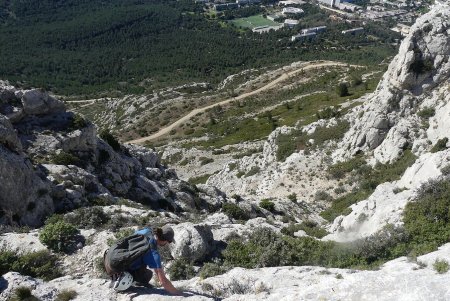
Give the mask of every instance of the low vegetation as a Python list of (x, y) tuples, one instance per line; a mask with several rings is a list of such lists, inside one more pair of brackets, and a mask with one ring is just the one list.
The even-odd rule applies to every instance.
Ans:
[(179, 258), (174, 260), (168, 269), (168, 274), (171, 280), (177, 281), (178, 280), (184, 280), (192, 278), (197, 275), (196, 274), (192, 263), (183, 258)]
[(346, 162), (337, 163), (328, 169), (330, 176), (337, 179), (341, 179), (347, 176), (352, 177), (351, 181), (358, 184), (353, 191), (332, 201), (331, 206), (320, 213), (322, 217), (331, 222), (339, 215), (348, 215), (352, 210), (348, 207), (370, 196), (378, 185), (382, 183), (398, 180), (408, 167), (412, 165), (416, 159), (415, 155), (409, 150), (405, 150), (403, 155), (398, 160), (391, 164), (376, 164), (373, 169), (367, 165), (363, 157), (358, 156)]
[(445, 150), (447, 149), (448, 138), (446, 136), (445, 138), (439, 139), (430, 151), (432, 153), (433, 153)]
[(224, 205), (223, 203), (222, 209), (225, 214), (231, 218), (238, 220), (247, 220), (249, 219), (249, 215), (247, 212), (237, 205), (232, 203), (225, 203)]
[[(337, 140), (342, 139), (344, 135), (347, 131), (349, 127), (349, 123), (346, 121), (339, 121), (335, 126), (325, 127), (317, 127), (314, 133), (310, 135), (308, 135), (299, 130), (293, 130), (290, 134), (284, 135), (279, 135), (276, 142), (278, 147), (276, 155), (278, 161), (283, 161), (293, 153), (302, 150), (309, 151), (323, 145), (326, 141)], [(313, 146), (308, 142), (311, 139), (315, 140)]]
[(312, 236), (317, 238), (321, 238), (327, 235), (328, 233), (326, 230), (319, 226), (316, 222), (308, 220), (298, 224), (294, 224), (292, 223), (288, 225), (290, 226), (284, 227), (281, 231), (281, 233), (286, 235), (293, 236), (294, 236), (294, 233), (303, 230), (307, 235)]
[(57, 295), (55, 301), (69, 301), (75, 299), (77, 296), (78, 295), (76, 291), (72, 290), (68, 290), (67, 289), (60, 291)]
[(67, 252), (71, 250), (75, 242), (76, 237), (79, 232), (77, 228), (71, 224), (66, 222), (63, 220), (52, 220), (47, 220), (47, 222), (40, 232), (39, 237), (40, 241), (49, 248), (54, 251), (59, 252)]
[(450, 267), (448, 261), (447, 261), (443, 259), (436, 259), (433, 265), (434, 271), (435, 269), (437, 273), (442, 274), (447, 273)]
[(39, 299), (32, 294), (31, 288), (23, 286), (18, 286), (14, 291), (13, 295), (7, 300), (10, 301), (39, 301)]
[(58, 260), (57, 256), (51, 254), (45, 250), (20, 255), (15, 252), (3, 249), (4, 250), (0, 250), (0, 274), (4, 274), (10, 271), (20, 272), (21, 274), (43, 279), (47, 281), (62, 276), (62, 274), (58, 266)]
[(264, 209), (269, 210), (267, 211), (274, 212), (275, 210), (275, 204), (269, 199), (264, 199), (260, 201), (259, 206)]

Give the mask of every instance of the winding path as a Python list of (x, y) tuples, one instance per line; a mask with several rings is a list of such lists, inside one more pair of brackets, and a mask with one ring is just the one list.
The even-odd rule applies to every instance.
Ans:
[(128, 143), (133, 143), (137, 144), (156, 139), (162, 136), (168, 134), (172, 130), (189, 120), (196, 115), (217, 106), (225, 105), (234, 101), (240, 100), (259, 93), (271, 89), (279, 83), (286, 80), (290, 77), (299, 73), (305, 71), (318, 68), (335, 66), (339, 66), (362, 67), (357, 65), (349, 65), (345, 63), (330, 61), (322, 61), (320, 62), (308, 63), (302, 66), (298, 69), (283, 74), (274, 80), (263, 86), (255, 90), (250, 92), (244, 93), (236, 97), (230, 98), (214, 104), (204, 107), (193, 110), (173, 123), (161, 129), (157, 132), (151, 135), (137, 139), (125, 142)]

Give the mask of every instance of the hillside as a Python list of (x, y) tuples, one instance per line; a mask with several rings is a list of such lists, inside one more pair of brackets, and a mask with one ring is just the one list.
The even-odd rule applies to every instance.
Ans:
[[(213, 99), (210, 110), (195, 116), (167, 133), (177, 139), (152, 141), (153, 145), (121, 144), (109, 131), (99, 130), (87, 119), (67, 109), (65, 103), (41, 90), (17, 88), (5, 81), (0, 84), (0, 203), (1, 208), (0, 265), (0, 298), (7, 299), (28, 293), (43, 301), (62, 300), (263, 300), (447, 300), (450, 296), (448, 287), (450, 263), (450, 135), (450, 5), (437, 3), (430, 12), (419, 18), (401, 44), (398, 52), (381, 75), (382, 67), (353, 66), (331, 62), (297, 62), (259, 74), (238, 83), (235, 96)], [(153, 279), (151, 288), (137, 286), (123, 293), (113, 292), (101, 264), (102, 252), (116, 240), (145, 225), (171, 224), (175, 232), (175, 244), (161, 248), (165, 270), (176, 286), (185, 292), (184, 296), (168, 296)], [(336, 90), (344, 81), (348, 84), (346, 94)], [(135, 104), (140, 103), (137, 97), (130, 100)], [(174, 122), (185, 115), (170, 118)]]
[(344, 38), (338, 36), (339, 30), (347, 28), (346, 24), (332, 24), (327, 15), (312, 7), (308, 10), (315, 20), (322, 20), (333, 29), (312, 43), (290, 43), (291, 30), (283, 30), (272, 34), (262, 35), (248, 31), (240, 31), (224, 22), (205, 15), (201, 4), (186, 0), (180, 1), (169, 0), (145, 1), (126, 0), (100, 1), (63, 1), (13, 0), (1, 2), (0, 13), (0, 53), (8, 59), (0, 67), (1, 78), (21, 87), (43, 87), (55, 94), (100, 97), (110, 97), (134, 94), (150, 95), (162, 88), (207, 81), (214, 86), (231, 74), (244, 70), (294, 62), (299, 57), (305, 60), (322, 59), (338, 59), (352, 62), (376, 64), (395, 51), (395, 47), (390, 45), (398, 35), (374, 23), (366, 28), (373, 38), (362, 37)]

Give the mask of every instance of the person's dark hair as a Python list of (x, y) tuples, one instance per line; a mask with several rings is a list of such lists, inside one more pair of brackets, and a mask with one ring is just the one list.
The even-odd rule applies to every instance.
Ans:
[(161, 228), (156, 228), (156, 236), (157, 236), (159, 240), (163, 240), (163, 232)]
[(163, 241), (167, 241), (170, 243), (174, 242), (174, 232), (172, 228), (170, 226), (166, 225), (160, 228), (156, 228), (155, 233), (158, 239)]

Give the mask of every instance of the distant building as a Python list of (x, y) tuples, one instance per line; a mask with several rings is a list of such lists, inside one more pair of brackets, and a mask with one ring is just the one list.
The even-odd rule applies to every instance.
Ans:
[(354, 35), (358, 33), (360, 33), (364, 31), (364, 28), (360, 27), (358, 28), (351, 29), (349, 30), (345, 30), (340, 33), (345, 34), (349, 34)]
[(261, 0), (236, 0), (236, 4), (238, 4), (240, 6), (246, 5), (259, 4), (261, 3)]
[(325, 26), (318, 26), (320, 27), (307, 28), (302, 30), (301, 33), (302, 34), (315, 33), (319, 33), (325, 31), (327, 27)]
[(305, 13), (304, 12), (302, 9), (293, 7), (286, 7), (282, 9), (282, 14), (285, 15), (293, 15)]
[(266, 17), (268, 20), (275, 21), (275, 19), (276, 19), (280, 16), (276, 15), (267, 15)]
[(214, 4), (214, 9), (217, 11), (222, 11), (232, 9), (236, 9), (238, 8), (238, 4), (236, 3), (225, 3), (221, 4)]
[(340, 3), (340, 0), (317, 0), (322, 4), (324, 4), (328, 6), (333, 7)]
[(291, 41), (293, 42), (301, 40), (308, 40), (312, 39), (316, 37), (316, 33), (307, 33), (303, 34), (299, 34), (291, 37)]
[(277, 3), (281, 6), (296, 5), (302, 5), (306, 3), (305, 1), (299, 0), (287, 0), (283, 1), (279, 1), (279, 3)]
[(283, 27), (283, 25), (271, 26), (265, 25), (263, 26), (259, 26), (252, 29), (252, 32), (259, 33), (266, 33), (272, 30), (278, 30)]
[(405, 36), (409, 34), (410, 30), (410, 26), (405, 25), (400, 23), (399, 23), (394, 27), (390, 29), (393, 31), (398, 32), (403, 36)]
[(299, 24), (299, 21), (297, 20), (291, 19), (287, 19), (284, 21), (284, 25), (289, 28), (292, 28)]
[(334, 5), (341, 10), (349, 11), (354, 12), (358, 10), (362, 10), (363, 8), (361, 6), (350, 3), (341, 2), (341, 3)]

